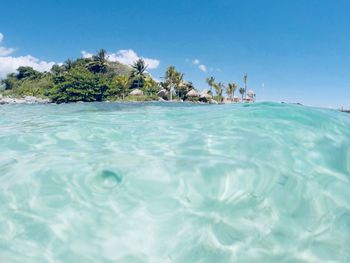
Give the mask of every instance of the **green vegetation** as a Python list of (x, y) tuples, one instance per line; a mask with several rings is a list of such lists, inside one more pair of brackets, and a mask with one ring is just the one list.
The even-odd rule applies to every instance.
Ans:
[(137, 85), (136, 87), (139, 89), (144, 85), (144, 82), (146, 77), (146, 73), (147, 65), (145, 65), (145, 63), (143, 59), (138, 59), (140, 60), (136, 61), (134, 65), (132, 65), (131, 79), (135, 80)]
[[(106, 50), (101, 49), (91, 58), (80, 58), (76, 60), (67, 60), (63, 65), (54, 65), (49, 72), (42, 73), (37, 71), (30, 67), (19, 67), (16, 73), (9, 74), (6, 78), (0, 81), (4, 88), (3, 95), (16, 97), (33, 96), (44, 98), (49, 98), (56, 103), (61, 103), (83, 101), (87, 102), (111, 100), (123, 100), (126, 98), (129, 100), (147, 100), (154, 99), (156, 94), (161, 88), (158, 83), (151, 78), (146, 72), (147, 67), (142, 59), (138, 60), (131, 68), (118, 62), (111, 62), (107, 60)], [(138, 98), (134, 98), (128, 95), (136, 87), (142, 90), (145, 95)]]
[(229, 83), (226, 89), (226, 92), (230, 99), (232, 100), (234, 96), (234, 94), (238, 86), (236, 83)]
[(241, 95), (241, 99), (243, 100), (245, 92), (245, 88), (241, 88), (243, 87), (239, 88), (239, 92)]
[(216, 101), (220, 103), (223, 102), (223, 90), (225, 90), (227, 95), (227, 99), (232, 102), (234, 101), (237, 102), (240, 100), (234, 100), (234, 94), (237, 89), (241, 96), (241, 101), (244, 102), (255, 101), (255, 93), (247, 94), (247, 87), (248, 75), (245, 73), (243, 77), (244, 89), (243, 87), (239, 87), (238, 84), (234, 83), (229, 83), (226, 87), (223, 83), (219, 82), (216, 82), (214, 77), (213, 76), (206, 78), (206, 81), (210, 89), (208, 93), (212, 94), (213, 87), (217, 95), (213, 97)]
[(166, 71), (164, 79), (165, 81), (160, 84), (162, 88), (169, 92), (170, 98), (170, 99), (174, 98), (174, 96), (179, 99), (185, 100), (188, 99), (186, 95), (189, 91), (193, 89), (196, 90), (192, 83), (184, 80), (184, 74), (180, 72), (178, 72), (174, 66), (169, 66)]
[[(214, 77), (209, 77), (205, 80), (209, 84), (210, 89), (204, 97), (200, 97), (196, 89), (192, 83), (184, 79), (184, 74), (176, 70), (175, 66), (169, 66), (166, 71), (162, 82), (158, 83), (147, 73), (147, 66), (142, 58), (136, 61), (133, 65), (129, 66), (116, 62), (112, 62), (108, 60), (107, 52), (102, 49), (90, 58), (79, 58), (75, 60), (68, 59), (65, 63), (58, 65), (54, 65), (49, 72), (39, 72), (30, 67), (19, 67), (16, 73), (8, 74), (6, 78), (2, 80), (0, 84), (4, 88), (3, 95), (7, 96), (16, 97), (33, 96), (41, 98), (49, 98), (52, 102), (59, 103), (63, 103), (83, 101), (87, 102), (100, 101), (114, 101), (118, 100), (125, 101), (143, 101), (158, 100), (160, 97), (166, 100), (184, 100), (196, 102), (201, 101), (210, 102), (211, 97), (220, 103), (224, 101), (223, 92), (225, 91), (229, 99), (233, 101), (235, 91), (238, 90), (242, 97), (242, 102), (247, 92), (247, 74), (244, 75), (243, 80), (245, 87), (240, 89), (236, 83), (229, 83), (227, 87), (222, 82), (216, 82)], [(213, 98), (213, 89), (216, 93)]]

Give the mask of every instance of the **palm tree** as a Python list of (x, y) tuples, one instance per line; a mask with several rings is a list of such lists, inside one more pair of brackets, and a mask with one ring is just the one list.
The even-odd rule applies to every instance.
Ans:
[(247, 84), (248, 76), (246, 72), (243, 77), (243, 80), (245, 85), (244, 90), (244, 94), (246, 94), (247, 90)]
[(159, 84), (155, 81), (149, 76), (147, 76), (144, 81), (144, 87), (143, 87), (146, 94), (151, 95), (152, 95), (156, 94), (159, 90)]
[(107, 64), (107, 54), (106, 50), (102, 49), (100, 49), (97, 53), (97, 54), (92, 57), (92, 61), (88, 64), (88, 68), (95, 73), (105, 73), (107, 70), (108, 65)]
[(212, 92), (212, 87), (214, 87), (215, 83), (215, 78), (212, 76), (207, 78), (206, 77), (206, 81), (210, 88), (210, 92)]
[(139, 90), (140, 86), (140, 81), (144, 82), (144, 80), (146, 77), (146, 70), (148, 66), (148, 64), (147, 66), (142, 58), (140, 58), (130, 67), (132, 67), (131, 78), (137, 78), (138, 82), (137, 83), (137, 87)]
[(220, 82), (218, 83), (214, 83), (214, 85), (213, 85), (215, 89), (218, 99), (218, 102), (221, 102), (222, 100), (222, 95), (224, 84)]
[(124, 75), (120, 75), (122, 76), (118, 76), (116, 79), (117, 84), (120, 88), (121, 93), (123, 101), (125, 98), (125, 96), (130, 86), (130, 78)]
[(180, 72), (177, 71), (174, 66), (169, 66), (166, 71), (165, 76), (165, 81), (164, 85), (166, 89), (170, 92), (170, 101), (172, 98), (172, 90), (174, 87), (176, 93), (179, 97), (183, 97), (185, 95), (188, 88), (183, 78), (184, 74)]
[(165, 80), (166, 88), (169, 92), (170, 91), (174, 83), (175, 77), (177, 73), (177, 72), (174, 66), (169, 66), (166, 71), (165, 74)]
[(67, 59), (64, 64), (64, 68), (66, 71), (70, 70), (73, 66), (74, 64), (72, 60), (71, 59)]
[(231, 102), (234, 96), (234, 94), (237, 88), (237, 84), (235, 83), (229, 83), (227, 87), (226, 92), (229, 96), (231, 100)]
[(241, 95), (242, 101), (243, 103), (243, 99), (245, 92), (245, 88), (241, 88), (243, 87), (239, 88), (239, 92)]
[(183, 97), (186, 93), (187, 89), (187, 86), (186, 86), (183, 78), (184, 74), (179, 72), (176, 72), (176, 74), (174, 76), (173, 82), (175, 90), (175, 91), (179, 97)]

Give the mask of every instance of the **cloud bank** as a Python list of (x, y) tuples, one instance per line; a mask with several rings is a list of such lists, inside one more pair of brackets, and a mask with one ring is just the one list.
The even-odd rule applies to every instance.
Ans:
[[(8, 48), (3, 46), (4, 35), (0, 31), (0, 78), (4, 77), (10, 73), (16, 72), (17, 68), (21, 66), (29, 66), (40, 72), (49, 71), (54, 64), (59, 64), (59, 63), (42, 60), (31, 55), (19, 56), (15, 56), (11, 55), (15, 52), (15, 48)], [(114, 53), (107, 53), (108, 60), (113, 61), (117, 61), (124, 64), (128, 65), (132, 64), (140, 58), (144, 59), (147, 66), (148, 64), (148, 69), (154, 69), (158, 67), (161, 61), (151, 58), (147, 58), (139, 56), (136, 52), (131, 49), (127, 49), (125, 50), (120, 50)], [(85, 58), (92, 57), (93, 54), (82, 50), (82, 56)]]
[(4, 38), (4, 36), (0, 31), (0, 56), (5, 56), (9, 55), (15, 51), (13, 48), (6, 48), (2, 46), (2, 42)]
[(41, 72), (50, 70), (51, 68), (55, 63), (56, 62), (49, 62), (42, 60), (39, 59), (31, 55), (19, 56), (8, 56), (15, 52), (15, 48), (7, 48), (1, 45), (4, 38), (4, 34), (0, 33), (0, 78), (5, 77), (7, 74), (12, 73), (16, 71), (18, 67), (23, 66), (28, 66), (32, 67), (36, 70), (41, 71)]

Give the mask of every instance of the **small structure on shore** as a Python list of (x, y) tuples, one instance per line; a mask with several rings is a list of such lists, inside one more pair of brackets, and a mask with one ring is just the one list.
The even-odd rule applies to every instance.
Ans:
[(245, 101), (250, 102), (255, 102), (256, 96), (255, 92), (252, 90), (248, 90), (246, 94), (246, 96)]
[(211, 92), (207, 90), (205, 90), (200, 94), (199, 99), (199, 101), (204, 102), (209, 102), (212, 98)]
[(143, 95), (143, 91), (138, 89), (134, 89), (134, 90), (130, 92), (130, 95), (135, 96), (142, 96)]
[(223, 103), (226, 104), (233, 103), (233, 99), (232, 99), (229, 97), (224, 97), (223, 99)]
[(195, 97), (199, 97), (199, 95), (197, 91), (193, 89), (189, 91), (186, 95), (188, 97), (194, 98)]

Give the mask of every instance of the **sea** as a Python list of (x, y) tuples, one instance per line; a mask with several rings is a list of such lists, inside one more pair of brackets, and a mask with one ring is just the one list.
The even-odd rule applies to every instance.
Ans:
[(149, 262), (182, 263), (186, 262), (215, 263), (245, 262), (294, 263), (350, 262), (350, 115), (334, 110), (289, 104), (271, 103), (204, 105), (184, 103), (106, 103), (86, 103), (34, 105), (0, 105), (0, 262), (53, 263), (84, 262), (119, 263), (144, 263)]

